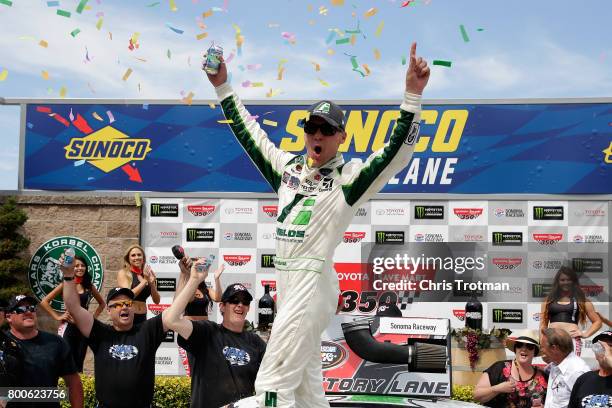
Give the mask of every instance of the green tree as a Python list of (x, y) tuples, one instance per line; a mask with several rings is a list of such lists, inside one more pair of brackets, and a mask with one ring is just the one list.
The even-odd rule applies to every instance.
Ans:
[(18, 255), (29, 246), (30, 241), (18, 232), (19, 228), (23, 226), (27, 220), (27, 214), (17, 206), (17, 203), (14, 197), (8, 197), (0, 207), (0, 299), (4, 300), (8, 300), (12, 295), (20, 293), (30, 293), (27, 283), (27, 275), (28, 265), (26, 261)]

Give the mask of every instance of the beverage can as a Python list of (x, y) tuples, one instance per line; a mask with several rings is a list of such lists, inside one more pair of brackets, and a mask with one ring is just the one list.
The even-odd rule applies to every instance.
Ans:
[(70, 247), (69, 247), (65, 250), (64, 255), (64, 266), (68, 267), (68, 266), (72, 265), (72, 264), (74, 260), (75, 252), (74, 248)]
[(217, 75), (221, 61), (220, 57), (222, 57), (223, 53), (223, 48), (218, 45), (212, 44), (205, 54), (203, 63), (202, 68), (205, 72), (212, 75)]
[(203, 272), (207, 270), (212, 264), (215, 258), (215, 256), (211, 254), (207, 257), (204, 258), (204, 263), (196, 265), (196, 270), (199, 272)]

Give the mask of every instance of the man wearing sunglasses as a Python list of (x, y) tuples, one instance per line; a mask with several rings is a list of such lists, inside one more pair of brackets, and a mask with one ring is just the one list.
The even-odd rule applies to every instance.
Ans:
[[(37, 323), (36, 299), (27, 295), (17, 295), (10, 300), (6, 312), (6, 318), (9, 326), (8, 337), (17, 343), (20, 350), (21, 377), (19, 381), (19, 387), (57, 387), (59, 378), (62, 377), (68, 388), (68, 397), (72, 407), (83, 407), (83, 391), (82, 384), (68, 345), (64, 339), (54, 334), (38, 330)], [(37, 402), (34, 406), (44, 408), (60, 408), (59, 402)], [(31, 406), (23, 403), (10, 403), (6, 406), (24, 407)]]
[(182, 291), (178, 294), (170, 308), (165, 311), (164, 321), (167, 326), (179, 334), (177, 344), (193, 355), (191, 390), (191, 407), (219, 407), (254, 394), (254, 383), (265, 349), (265, 344), (255, 333), (243, 331), (245, 320), (253, 297), (241, 283), (230, 284), (225, 290), (221, 298), (220, 309), (223, 319), (221, 325), (208, 320), (192, 321), (182, 317), (186, 306), (192, 298), (201, 282), (205, 281), (208, 270), (198, 271), (197, 266), (205, 263), (205, 259), (201, 258), (192, 265), (189, 279)]
[(135, 326), (133, 306), (134, 294), (129, 288), (112, 288), (106, 297), (107, 308), (112, 325), (103, 324), (81, 306), (74, 281), (74, 266), (65, 267), (60, 256), (60, 268), (63, 274), (63, 298), (66, 306), (79, 330), (88, 340), (88, 344), (94, 355), (95, 386), (98, 403), (97, 408), (146, 408), (151, 407), (154, 389), (155, 367), (155, 353), (163, 340), (168, 329), (163, 323), (161, 314)]
[(227, 81), (227, 68), (221, 61), (218, 74), (207, 76), (216, 92), (226, 118), (231, 121), (231, 130), (251, 159), (279, 197), (280, 214), (277, 219), (276, 237), (277, 313), (265, 356), (256, 381), (257, 403), (260, 407), (276, 398), (278, 407), (295, 406), (330, 407), (323, 393), (320, 353), (320, 338), (336, 309), (339, 292), (338, 278), (333, 269), (333, 254), (359, 205), (381, 190), (389, 180), (410, 162), (419, 131), (421, 95), (428, 82), (430, 71), (425, 60), (416, 55), (416, 43), (412, 43), (410, 54), (410, 61), (405, 80), (405, 90), (396, 125), (387, 144), (373, 154), (363, 163), (345, 162), (338, 149), (346, 139), (345, 116), (341, 108), (329, 100), (321, 101), (310, 107), (304, 123), (306, 154), (296, 155), (281, 150), (272, 143), (258, 123), (249, 113)]

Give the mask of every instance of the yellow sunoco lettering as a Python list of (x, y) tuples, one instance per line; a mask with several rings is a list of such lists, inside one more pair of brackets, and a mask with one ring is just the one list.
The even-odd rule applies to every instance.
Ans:
[(355, 152), (361, 153), (366, 152), (371, 138), (379, 111), (366, 110), (367, 114), (366, 123), (364, 124), (361, 110), (354, 110), (349, 113), (346, 125), (346, 132), (347, 136), (345, 141), (339, 148), (340, 153), (348, 151), (351, 143), (354, 139)]
[(388, 110), (384, 111), (379, 124), (376, 135), (372, 144), (371, 150), (376, 151), (383, 147), (386, 141), (387, 137), (388, 131), (391, 123), (395, 121), (399, 118), (400, 114), (399, 110)]
[(66, 154), (66, 158), (78, 158), (80, 155), (80, 149), (83, 143), (83, 139), (73, 139), (69, 145), (68, 148), (69, 149)]
[[(423, 110), (421, 113), (422, 124), (434, 125), (437, 121), (438, 113), (436, 110)], [(429, 144), (431, 137), (427, 135), (423, 135), (423, 134), (419, 132), (418, 141), (415, 147), (415, 152), (422, 152), (426, 150)]]
[[(468, 114), (468, 110), (448, 110), (443, 113), (436, 133), (432, 147), (432, 152), (453, 152), (457, 150), (464, 129), (467, 121)], [(454, 122), (450, 135), (447, 141), (448, 130), (452, 121)]]
[(303, 150), (305, 146), (304, 133), (303, 128), (298, 125), (302, 119), (306, 118), (307, 114), (307, 110), (295, 110), (291, 112), (291, 113), (287, 123), (286, 131), (290, 134), (296, 137), (292, 138), (286, 137), (282, 138), (280, 145), (280, 149), (288, 151), (297, 152)]

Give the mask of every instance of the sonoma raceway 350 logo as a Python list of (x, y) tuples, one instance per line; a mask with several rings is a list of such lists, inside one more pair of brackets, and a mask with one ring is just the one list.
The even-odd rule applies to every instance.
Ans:
[(344, 243), (356, 243), (360, 242), (365, 238), (366, 234), (366, 232), (359, 232), (361, 231), (354, 232), (350, 232), (348, 231), (344, 233), (343, 240)]
[(247, 264), (251, 259), (251, 255), (224, 255), (223, 257), (225, 262), (229, 265), (232, 266), (243, 266)]
[[(73, 247), (77, 256), (84, 258), (88, 266), (88, 272), (91, 277), (92, 285), (99, 291), (101, 290), (103, 281), (103, 271), (102, 258), (88, 242), (76, 237), (66, 236), (62, 236), (51, 239), (44, 243), (37, 249), (32, 258), (29, 265), (28, 276), (28, 281), (35, 297), (40, 301), (56, 287), (62, 282), (62, 274), (59, 268), (57, 261), (68, 247)], [(56, 298), (51, 301), (51, 307), (57, 311), (64, 311), (63, 301)]]

